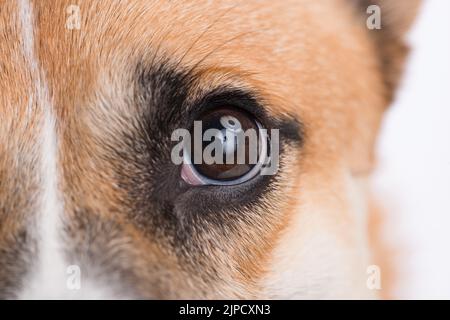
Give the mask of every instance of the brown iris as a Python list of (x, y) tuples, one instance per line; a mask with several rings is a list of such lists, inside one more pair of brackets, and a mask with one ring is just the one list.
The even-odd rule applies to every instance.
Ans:
[(201, 132), (202, 142), (194, 141), (200, 137), (192, 135), (192, 145), (197, 147), (192, 148), (191, 159), (194, 167), (198, 174), (208, 179), (219, 181), (230, 181), (235, 180), (249, 173), (256, 164), (258, 159), (259, 126), (252, 116), (248, 113), (242, 110), (232, 107), (221, 107), (205, 113), (197, 120), (197, 124), (201, 123)]

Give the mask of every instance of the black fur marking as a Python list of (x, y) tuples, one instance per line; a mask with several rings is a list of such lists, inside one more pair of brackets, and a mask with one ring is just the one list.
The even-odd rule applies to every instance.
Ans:
[[(190, 128), (197, 117), (207, 110), (218, 106), (229, 105), (244, 109), (255, 116), (267, 129), (280, 128), (280, 147), (281, 159), (284, 148), (288, 143), (300, 147), (303, 140), (303, 133), (300, 123), (294, 118), (276, 118), (268, 114), (263, 105), (263, 101), (256, 94), (245, 89), (226, 86), (212, 89), (206, 93), (193, 99), (189, 97), (193, 76), (182, 71), (172, 70), (169, 63), (162, 63), (149, 69), (140, 64), (136, 70), (134, 97), (130, 100), (137, 105), (140, 112), (136, 116), (136, 121), (122, 129), (117, 141), (125, 148), (110, 149), (115, 152), (110, 156), (116, 164), (117, 183), (128, 195), (123, 204), (123, 208), (129, 208), (127, 217), (145, 233), (152, 237), (163, 237), (180, 256), (191, 260), (196, 257), (192, 264), (199, 264), (199, 256), (205, 256), (206, 244), (198, 240), (212, 231), (216, 234), (225, 234), (231, 230), (237, 231), (238, 222), (251, 226), (257, 219), (264, 221), (267, 217), (255, 216), (256, 211), (249, 208), (261, 207), (261, 212), (270, 212), (263, 201), (277, 184), (277, 176), (258, 176), (243, 184), (232, 186), (207, 186), (193, 187), (186, 184), (180, 177), (180, 167), (172, 163), (170, 156), (174, 144), (170, 139), (172, 132), (178, 128)], [(280, 170), (284, 167), (281, 160)], [(217, 242), (216, 246), (224, 245)]]

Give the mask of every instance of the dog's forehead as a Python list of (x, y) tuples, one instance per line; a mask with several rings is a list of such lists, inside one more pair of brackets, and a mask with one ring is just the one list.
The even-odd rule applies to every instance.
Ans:
[[(312, 91), (309, 85), (320, 79), (330, 95), (337, 94), (358, 97), (358, 90), (352, 86), (345, 88), (348, 92), (336, 88), (336, 82), (329, 70), (350, 78), (356, 68), (370, 64), (373, 56), (364, 33), (352, 26), (352, 18), (340, 1), (330, 1), (325, 5), (316, 5), (311, 2), (288, 1), (284, 2), (265, 2), (263, 6), (257, 1), (241, 1), (230, 3), (218, 1), (127, 1), (107, 2), (85, 1), (74, 7), (69, 1), (59, 1), (52, 6), (36, 0), (33, 4), (40, 17), (36, 23), (36, 32), (39, 39), (38, 56), (47, 73), (57, 97), (61, 99), (60, 108), (73, 108), (74, 101), (82, 105), (82, 99), (95, 94), (102, 86), (102, 74), (112, 75), (115, 81), (128, 81), (137, 64), (149, 65), (163, 60), (170, 61), (178, 71), (194, 68), (198, 70), (221, 68), (224, 73), (235, 75), (259, 88), (276, 101), (272, 113), (302, 112), (312, 101), (323, 95), (322, 91)], [(371, 77), (369, 73), (360, 77)]]

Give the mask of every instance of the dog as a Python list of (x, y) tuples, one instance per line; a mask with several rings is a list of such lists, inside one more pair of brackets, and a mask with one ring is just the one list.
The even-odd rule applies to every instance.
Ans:
[[(389, 296), (389, 256), (377, 239), (376, 212), (367, 183), (375, 163), (374, 146), (383, 113), (394, 98), (408, 49), (403, 38), (413, 22), (419, 1), (401, 0), (242, 1), (176, 0), (132, 1), (20, 0), (0, 2), (0, 297), (5, 299), (135, 299), (342, 299), (384, 298)], [(175, 164), (171, 158), (174, 142), (170, 137), (177, 128), (189, 131), (196, 120), (213, 127), (222, 119), (237, 119), (241, 125), (278, 131), (279, 164), (275, 173), (265, 176), (246, 166)], [(369, 28), (370, 8), (380, 15), (380, 28)], [(370, 286), (370, 270), (379, 270), (381, 286)]]

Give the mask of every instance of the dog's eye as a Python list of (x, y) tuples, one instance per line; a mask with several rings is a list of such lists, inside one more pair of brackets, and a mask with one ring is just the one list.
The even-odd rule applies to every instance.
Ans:
[(184, 153), (185, 159), (181, 173), (183, 180), (192, 185), (233, 185), (245, 182), (256, 176), (264, 163), (267, 152), (267, 136), (261, 125), (251, 114), (234, 107), (221, 107), (205, 113), (194, 123), (194, 127), (191, 131), (191, 143), (190, 152)]

